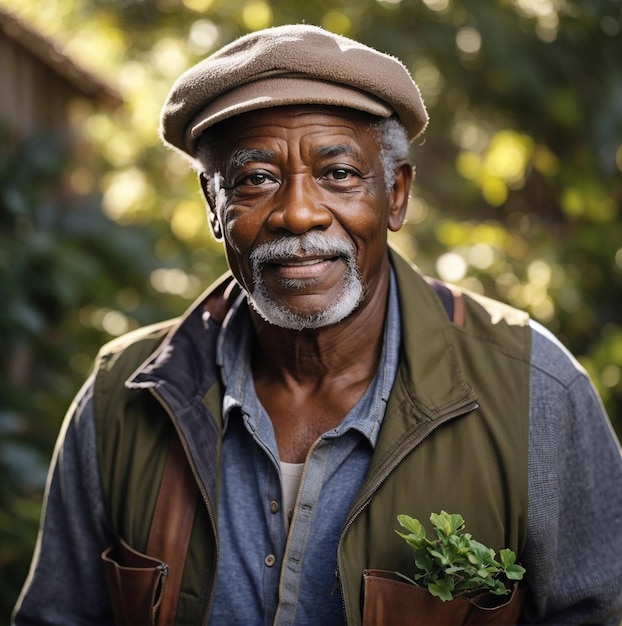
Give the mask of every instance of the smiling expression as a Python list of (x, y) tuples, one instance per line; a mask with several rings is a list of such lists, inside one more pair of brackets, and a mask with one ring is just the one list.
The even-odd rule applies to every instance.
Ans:
[(387, 229), (397, 230), (402, 224), (410, 180), (408, 167), (402, 165), (394, 191), (387, 193), (376, 133), (368, 117), (355, 111), (330, 107), (302, 107), (296, 106), (257, 111), (232, 118), (218, 131), (216, 156), (225, 185), (216, 209), (222, 223), (228, 262), (235, 277), (246, 290), (254, 309), (271, 323), (288, 328), (315, 328), (336, 323), (370, 300), (379, 284), (388, 276)]

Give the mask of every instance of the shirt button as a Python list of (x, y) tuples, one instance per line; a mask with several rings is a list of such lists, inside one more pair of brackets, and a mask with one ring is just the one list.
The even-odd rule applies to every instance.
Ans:
[(277, 501), (276, 500), (272, 500), (270, 503), (270, 509), (273, 514), (276, 514), (279, 510), (279, 505)]
[(270, 554), (265, 557), (264, 561), (265, 565), (269, 567), (273, 567), (276, 561), (276, 557), (272, 554)]

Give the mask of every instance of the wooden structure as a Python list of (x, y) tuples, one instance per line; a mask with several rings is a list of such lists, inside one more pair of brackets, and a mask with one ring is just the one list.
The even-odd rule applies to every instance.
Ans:
[(123, 103), (121, 97), (115, 89), (76, 63), (63, 52), (58, 44), (43, 35), (19, 18), (5, 9), (0, 8), (0, 120), (9, 126), (13, 135), (23, 137), (36, 133), (59, 132), (71, 135), (71, 108), (76, 101), (85, 101), (108, 108), (115, 108)]

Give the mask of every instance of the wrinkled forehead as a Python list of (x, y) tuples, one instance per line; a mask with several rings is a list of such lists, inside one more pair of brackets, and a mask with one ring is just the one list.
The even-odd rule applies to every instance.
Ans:
[(380, 146), (377, 136), (377, 126), (380, 118), (355, 110), (341, 107), (304, 105), (278, 107), (249, 112), (227, 119), (208, 130), (200, 140), (203, 145), (202, 151), (217, 155), (221, 158), (228, 158), (232, 153), (244, 150), (247, 146), (276, 145), (280, 142), (291, 141), (315, 150), (356, 150), (374, 153), (379, 152)]

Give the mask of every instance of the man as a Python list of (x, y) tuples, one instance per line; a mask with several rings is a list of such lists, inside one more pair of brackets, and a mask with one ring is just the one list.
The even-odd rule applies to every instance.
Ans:
[[(428, 119), (418, 89), (399, 60), (311, 26), (287, 26), (254, 33), (234, 42), (188, 71), (175, 84), (162, 111), (162, 139), (196, 163), (214, 235), (223, 240), (231, 274), (210, 289), (180, 320), (135, 332), (103, 348), (94, 373), (71, 408), (54, 457), (37, 555), (15, 613), (15, 624), (102, 624), (145, 603), (149, 621), (158, 609), (161, 623), (202, 624), (360, 624), (363, 570), (373, 568), (412, 573), (412, 554), (395, 532), (400, 512), (426, 520), (432, 512), (461, 513), (474, 537), (495, 549), (512, 548), (527, 571), (522, 620), (551, 624), (617, 624), (622, 616), (622, 545), (617, 531), (622, 514), (622, 456), (600, 403), (583, 370), (544, 329), (510, 307), (427, 280), (387, 245), (387, 230), (398, 231), (404, 218), (413, 171), (407, 159), (409, 143), (424, 130)], [(181, 450), (181, 465), (191, 468), (189, 498), (167, 485), (169, 447)], [(143, 596), (118, 581), (151, 564), (152, 590)], [(160, 528), (174, 548), (152, 549), (151, 534)], [(159, 589), (165, 566), (169, 569), (161, 606)], [(109, 576), (110, 596), (100, 556), (102, 550)], [(160, 513), (159, 492), (171, 498)]]

